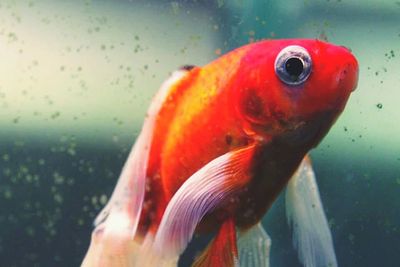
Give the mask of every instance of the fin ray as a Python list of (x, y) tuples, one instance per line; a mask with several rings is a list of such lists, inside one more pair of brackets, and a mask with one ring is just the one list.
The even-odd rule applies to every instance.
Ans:
[(165, 211), (156, 235), (155, 242), (156, 249), (167, 257), (181, 254), (193, 236), (196, 227), (205, 215), (212, 210), (222, 202), (227, 200), (235, 194), (247, 181), (249, 169), (255, 146), (249, 146), (244, 148), (224, 154), (210, 162), (190, 177), (180, 188), (175, 194), (169, 203)]
[(298, 169), (288, 184), (286, 192), (286, 211), (288, 222), (293, 230), (293, 243), (298, 252), (300, 261), (307, 267), (327, 266), (332, 267), (337, 267), (337, 262), (330, 230), (323, 208), (319, 194), (318, 188), (310, 161), (307, 156), (302, 162)]
[[(166, 80), (154, 98), (150, 106), (140, 134), (137, 139), (129, 155), (110, 199), (106, 205), (96, 218), (94, 222), (95, 228), (92, 234), (91, 243), (82, 265), (86, 267), (93, 266), (113, 266), (121, 261), (126, 262), (131, 262), (133, 241), (138, 225), (144, 199), (147, 167), (152, 139), (157, 116), (168, 94), (171, 87), (185, 76), (188, 71), (175, 71), (170, 78)], [(132, 266), (132, 263), (129, 264), (121, 266)]]
[(239, 257), (240, 267), (269, 267), (269, 257), (271, 244), (271, 240), (270, 238), (263, 228), (260, 222), (245, 232), (244, 233), (238, 232), (238, 243)]

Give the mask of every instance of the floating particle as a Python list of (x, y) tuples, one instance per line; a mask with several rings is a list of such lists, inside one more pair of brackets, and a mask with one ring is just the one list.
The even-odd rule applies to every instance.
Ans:
[(57, 193), (54, 195), (54, 201), (57, 203), (61, 204), (63, 201), (63, 196), (62, 198), (61, 194)]
[(379, 109), (382, 109), (383, 108), (383, 104), (382, 103), (378, 103), (377, 105), (376, 103), (376, 107)]
[(25, 229), (26, 234), (31, 237), (33, 237), (35, 234), (35, 229), (31, 226), (27, 226)]
[(79, 226), (83, 226), (85, 223), (85, 221), (81, 218), (80, 217), (77, 221), (77, 223)]
[(64, 183), (65, 179), (64, 177), (57, 172), (54, 172), (53, 174), (54, 182), (56, 185), (60, 185)]
[(92, 205), (97, 205), (98, 201), (98, 200), (97, 196), (92, 196), (91, 201)]
[(19, 122), (20, 118), (21, 117), (17, 117), (13, 119), (13, 123), (16, 124)]
[(108, 199), (106, 195), (104, 193), (102, 196), (101, 194), (99, 201), (101, 205), (105, 205), (106, 204)]
[(4, 192), (4, 198), (7, 199), (11, 199), (13, 194), (11, 190), (12, 189), (6, 189)]
[(51, 116), (52, 119), (54, 119), (58, 118), (61, 114), (61, 113), (57, 111), (58, 112), (54, 112)]
[(67, 153), (71, 156), (75, 156), (76, 154), (76, 150), (72, 147), (71, 147), (67, 149)]

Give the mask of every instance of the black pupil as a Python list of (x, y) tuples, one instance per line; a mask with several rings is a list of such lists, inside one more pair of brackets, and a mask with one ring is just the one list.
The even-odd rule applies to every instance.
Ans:
[(285, 67), (288, 74), (293, 78), (298, 78), (301, 74), (303, 71), (303, 63), (301, 59), (294, 57), (289, 59), (288, 59), (285, 64)]

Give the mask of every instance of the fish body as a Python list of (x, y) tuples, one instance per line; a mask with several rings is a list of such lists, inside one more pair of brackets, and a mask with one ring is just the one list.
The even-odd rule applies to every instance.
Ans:
[[(112, 198), (97, 220), (97, 226), (92, 236), (92, 243), (83, 266), (104, 266), (102, 260), (92, 261), (94, 257), (100, 258), (109, 253), (109, 262), (114, 266), (126, 266), (110, 259), (117, 254), (130, 266), (142, 266), (137, 251), (160, 258), (157, 263), (146, 262), (148, 266), (167, 264), (174, 265), (194, 233), (216, 233), (215, 238), (193, 265), (198, 266), (235, 266), (246, 257), (240, 244), (246, 244), (247, 250), (255, 236), (263, 236), (264, 252), (256, 245), (249, 255), (258, 255), (263, 265), (252, 265), (247, 261), (252, 266), (267, 266), (267, 262), (261, 259), (267, 249), (268, 239), (259, 225), (261, 219), (292, 177), (301, 182), (292, 185), (290, 200), (297, 198), (300, 186), (314, 183), (313, 174), (305, 171), (310, 164), (305, 155), (322, 140), (344, 108), (350, 94), (356, 87), (358, 76), (357, 61), (348, 49), (316, 40), (294, 39), (257, 42), (237, 49), (202, 67), (184, 67), (164, 84), (151, 106), (141, 134), (129, 157)], [(322, 213), (312, 211), (308, 217), (321, 221), (323, 238), (313, 237), (327, 246), (321, 253), (326, 262), (336, 264), (329, 229), (321, 206)], [(318, 266), (314, 258), (320, 257), (302, 252), (299, 258), (309, 266)], [(305, 212), (297, 212), (301, 207), (296, 206), (288, 215), (292, 220), (304, 220)], [(115, 250), (114, 244), (125, 239), (125, 250)], [(126, 223), (114, 228), (113, 218)], [(318, 191), (314, 199), (310, 200), (305, 196), (305, 202), (319, 200)], [(307, 245), (300, 235), (299, 246)], [(236, 237), (236, 229), (244, 237)]]
[[(329, 53), (330, 46), (318, 41), (298, 41), (297, 44), (307, 48), (312, 54), (315, 72), (327, 77), (321, 79), (314, 74), (301, 89), (286, 88), (276, 76), (273, 63), (280, 50), (289, 45), (291, 41), (266, 41), (238, 49), (202, 68), (195, 67), (178, 83), (173, 87), (158, 117), (159, 126), (155, 128), (155, 139), (158, 147), (151, 150), (148, 177), (160, 177), (161, 187), (164, 201), (168, 202), (185, 180), (210, 161), (226, 153), (251, 144), (256, 144), (260, 147), (255, 152), (255, 161), (248, 163), (254, 165), (253, 178), (247, 187), (253, 187), (247, 195), (252, 195), (260, 185), (261, 191), (255, 197), (263, 201), (254, 201), (254, 205), (260, 205), (257, 217), (261, 217), (294, 172), (307, 152), (320, 141), (322, 135), (309, 137), (314, 132), (302, 134), (298, 144), (284, 143), (285, 133), (282, 124), (293, 124), (293, 128), (300, 127), (295, 124), (305, 124), (314, 121), (305, 116), (319, 116), (318, 120), (326, 120), (326, 126), (318, 128), (318, 131), (326, 131), (325, 127), (330, 127), (348, 96), (345, 90), (333, 100), (330, 96), (325, 96), (325, 91), (337, 89), (336, 78), (346, 71), (355, 73), (356, 66), (351, 55), (348, 61), (349, 66), (335, 71), (325, 69), (332, 65), (339, 68), (334, 62), (330, 62), (335, 54), (349, 54), (345, 48), (340, 48), (325, 56), (326, 62), (319, 60), (318, 53)], [(304, 91), (309, 91), (309, 95), (303, 96)], [(246, 219), (237, 217), (238, 222)], [(250, 209), (247, 205), (241, 209)], [(324, 98), (330, 101), (323, 103)], [(351, 80), (355, 77), (346, 77)], [(270, 107), (266, 110), (263, 106)], [(291, 92), (296, 90), (301, 92)], [(267, 166), (273, 164), (277, 166)]]

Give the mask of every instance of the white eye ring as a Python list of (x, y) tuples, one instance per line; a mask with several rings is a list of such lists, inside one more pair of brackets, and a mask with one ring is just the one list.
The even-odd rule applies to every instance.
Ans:
[(311, 73), (312, 65), (312, 61), (311, 57), (306, 49), (300, 46), (294, 45), (290, 45), (281, 50), (277, 56), (275, 62), (275, 72), (281, 81), (288, 85), (295, 86), (303, 84), (307, 80)]

